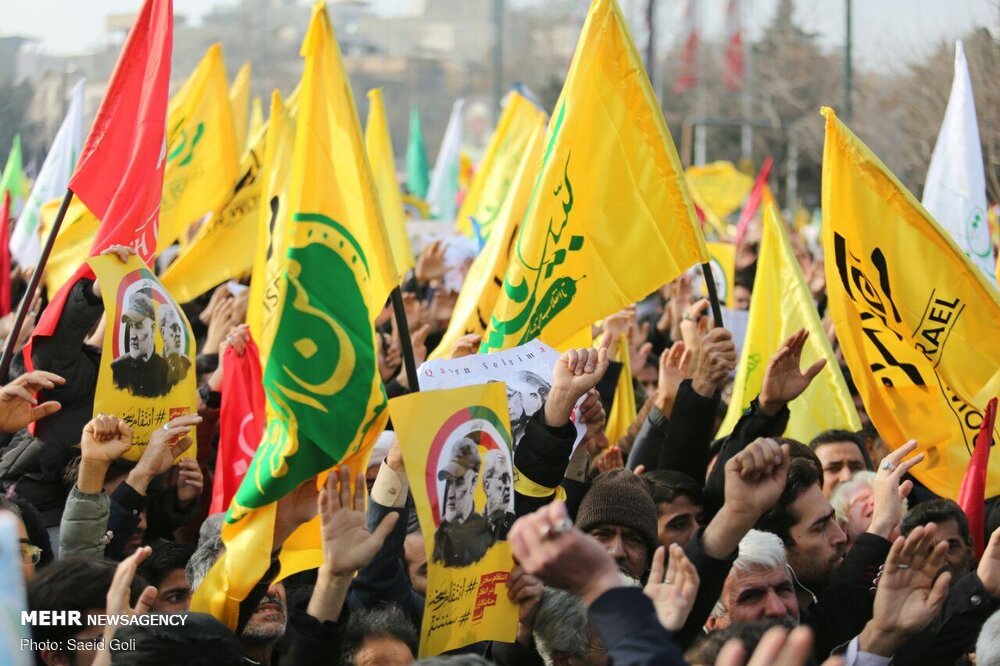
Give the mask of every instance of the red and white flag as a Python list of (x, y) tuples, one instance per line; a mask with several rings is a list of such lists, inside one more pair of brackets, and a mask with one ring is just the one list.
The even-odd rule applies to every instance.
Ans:
[(673, 87), (673, 92), (677, 94), (684, 94), (698, 84), (698, 54), (700, 39), (700, 0), (688, 0), (685, 11), (683, 31), (683, 51), (680, 71)]
[(220, 432), (209, 514), (227, 510), (244, 477), (261, 439), (266, 421), (265, 402), (259, 351), (251, 338), (244, 353), (241, 357), (230, 347), (225, 352), (223, 367), (223, 387), (219, 423)]
[[(165, 160), (165, 138), (172, 46), (173, 0), (145, 0), (123, 47), (106, 92), (69, 183), (69, 188), (101, 222), (89, 255), (94, 256), (113, 245), (132, 246), (147, 264), (151, 262), (155, 248)], [(53, 335), (71, 288), (82, 278), (94, 278), (89, 266), (84, 262), (75, 275), (59, 290), (43, 313), (33, 337)], [(30, 344), (26, 349), (26, 361), (30, 364)]]
[(726, 30), (725, 65), (723, 76), (723, 81), (728, 90), (735, 91), (741, 90), (744, 84), (744, 59), (743, 32), (743, 0), (728, 0), (725, 26)]

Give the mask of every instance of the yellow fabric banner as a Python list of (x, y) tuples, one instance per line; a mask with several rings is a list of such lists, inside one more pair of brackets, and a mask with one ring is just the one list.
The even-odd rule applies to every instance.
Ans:
[(254, 97), (251, 106), (249, 125), (248, 137), (256, 136), (257, 132), (261, 130), (265, 125), (263, 112), (262, 101), (260, 97)]
[(429, 359), (446, 358), (460, 338), (467, 334), (484, 335), (491, 314), (500, 295), (504, 276), (506, 272), (514, 239), (517, 234), (528, 203), (541, 160), (544, 146), (546, 121), (543, 115), (536, 119), (534, 134), (515, 175), (510, 191), (494, 221), (493, 232), (467, 272), (447, 329), (439, 344), (431, 354)]
[(803, 394), (789, 405), (791, 415), (784, 435), (805, 442), (828, 429), (860, 430), (861, 426), (854, 404), (822, 325), (811, 294), (791, 245), (782, 219), (773, 205), (764, 208), (763, 231), (746, 332), (728, 411), (719, 431), (719, 436), (730, 433), (743, 413), (760, 392), (765, 371), (770, 358), (788, 338), (801, 329), (806, 329), (809, 334), (802, 353), (802, 365), (807, 368), (821, 358), (826, 359), (827, 365), (815, 378)]
[[(124, 456), (127, 460), (139, 460), (154, 431), (172, 419), (197, 410), (195, 355), (195, 341), (187, 320), (182, 310), (141, 259), (133, 254), (125, 264), (114, 256), (91, 257), (87, 260), (100, 283), (105, 311), (106, 327), (94, 403), (94, 413), (116, 414), (133, 428), (133, 445)], [(195, 448), (193, 444), (182, 457), (195, 457)]]
[(397, 176), (393, 149), (384, 107), (381, 89), (374, 89), (368, 92), (369, 110), (365, 132), (365, 140), (367, 152), (378, 193), (386, 229), (391, 246), (396, 271), (400, 277), (416, 265), (406, 228), (406, 219)]
[(189, 245), (183, 248), (175, 261), (168, 266), (161, 277), (164, 286), (181, 302), (188, 302), (226, 280), (239, 278), (251, 272), (256, 251), (261, 187), (260, 169), (265, 140), (265, 130), (261, 129), (255, 136), (249, 149), (242, 158), (241, 175), (224, 204), (201, 226)]
[[(1000, 394), (1000, 347), (995, 343), (1000, 325), (1000, 296), (945, 232), (870, 150), (838, 119), (831, 108), (822, 110), (826, 120), (822, 198), (825, 268), (831, 315), (843, 353), (871, 420), (890, 446), (896, 447), (913, 437), (928, 459), (912, 469), (915, 476), (937, 494), (956, 499), (982, 420), (982, 411), (990, 397)], [(993, 456), (989, 465), (986, 496), (1000, 495), (1000, 459)]]
[(247, 322), (260, 351), (261, 367), (265, 367), (274, 333), (278, 300), (278, 282), (284, 269), (284, 259), (289, 233), (287, 190), (291, 173), (295, 143), (295, 126), (278, 91), (273, 91), (263, 157), (259, 175), (261, 184), (259, 200), (265, 204), (258, 206), (256, 245), (250, 288), (247, 316)]
[[(388, 420), (387, 401), (376, 361), (374, 319), (381, 312), (391, 285), (397, 280), (348, 79), (323, 1), (315, 3), (301, 51), (305, 61), (296, 123), (295, 150), (286, 203), (280, 202), (288, 229), (276, 286), (273, 333), (263, 335), (266, 351), (263, 381), (267, 402), (267, 424), (263, 438), (226, 516), (221, 535), (228, 551), (213, 567), (193, 600), (192, 608), (205, 609), (234, 628), (240, 603), (268, 569), (273, 541), (276, 502), (303, 483), (320, 482), (331, 468), (345, 463), (355, 470), (365, 469), (372, 446)], [(323, 556), (317, 518), (299, 527), (281, 547), (281, 577), (321, 565)]]
[(619, 362), (623, 365), (617, 383), (611, 409), (607, 417), (605, 433), (611, 446), (615, 445), (621, 437), (625, 436), (637, 415), (637, 409), (635, 397), (628, 339), (622, 337), (617, 341)]
[(220, 206), (238, 177), (239, 152), (233, 127), (233, 117), (221, 47), (217, 43), (211, 47), (190, 77), (170, 102), (168, 109), (166, 143), (166, 163), (159, 221), (157, 249), (158, 253), (180, 238), (183, 245), (188, 240), (184, 235), (190, 225)]
[[(727, 307), (732, 308), (734, 297), (733, 293), (735, 277), (735, 260), (736, 248), (733, 243), (721, 242), (707, 242), (707, 247), (710, 257), (710, 264), (717, 288), (717, 293), (721, 303)], [(707, 287), (702, 279), (700, 283), (701, 289), (700, 296), (708, 298), (708, 293)]]
[[(45, 268), (43, 277), (48, 295), (51, 297), (70, 279), (80, 266), (81, 260), (89, 255), (100, 222), (79, 199), (74, 196), (68, 208)], [(47, 238), (62, 202), (61, 198), (44, 203), (40, 210), (40, 225), (39, 232), (43, 238)]]
[(250, 93), (251, 65), (249, 61), (242, 65), (230, 87), (229, 94), (232, 111), (235, 145), (238, 151), (242, 153), (250, 148), (247, 142), (253, 136), (249, 134)]
[(589, 324), (643, 298), (695, 264), (708, 261), (708, 252), (686, 187), (676, 149), (622, 15), (614, 0), (593, 0), (549, 129), (542, 166), (505, 275), (503, 290), (493, 312), (484, 345), (486, 352), (508, 348), (537, 338), (559, 349)]
[(512, 191), (514, 179), (522, 163), (539, 122), (545, 123), (546, 114), (532, 102), (515, 90), (507, 96), (507, 103), (501, 115), (478, 169), (475, 173), (456, 218), (456, 229), (470, 238), (475, 235), (469, 218), (474, 218), (479, 226), (482, 239), (488, 240), (505, 202)]
[(428, 568), (428, 581), (420, 644), (420, 657), (430, 656), (485, 640), (513, 642), (516, 634), (517, 606), (508, 599), (506, 584), (514, 562), (505, 536), (514, 519), (514, 469), (506, 390), (502, 382), (453, 389), (421, 392), (393, 399), (390, 404), (393, 422), (401, 440), (407, 442), (402, 448), (411, 492), (424, 536)]
[(752, 190), (754, 181), (752, 177), (738, 170), (733, 163), (726, 161), (718, 161), (709, 164), (689, 167), (685, 170), (685, 177), (692, 199), (705, 216), (706, 221), (722, 239), (728, 236), (725, 218), (739, 210)]

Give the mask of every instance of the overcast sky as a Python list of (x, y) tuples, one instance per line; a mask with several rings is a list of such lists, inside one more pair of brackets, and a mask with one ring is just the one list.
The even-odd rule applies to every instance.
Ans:
[[(988, 27), (996, 37), (1000, 28), (1000, 0), (854, 0), (855, 52), (859, 68), (893, 68), (923, 57), (942, 41), (949, 41), (975, 27)], [(0, 34), (17, 34), (39, 38), (41, 50), (54, 54), (78, 53), (105, 40), (104, 19), (107, 14), (137, 11), (142, 0), (2, 0), (4, 5)], [(796, 20), (807, 30), (819, 34), (822, 43), (829, 48), (840, 47), (844, 38), (844, 0), (796, 0)], [(679, 36), (682, 13), (687, 0), (657, 0), (662, 48), (670, 46)], [(726, 0), (702, 0), (706, 32), (710, 38), (723, 29)], [(175, 12), (196, 22), (211, 6), (232, 4), (231, 0), (174, 0)], [(752, 33), (755, 37), (772, 16), (777, 0), (744, 0), (750, 3)], [(412, 11), (423, 0), (373, 0), (372, 5), (383, 14)], [(646, 0), (619, 0), (626, 12), (636, 12), (644, 6)], [(514, 7), (545, 1), (541, 0), (506, 0)], [(588, 0), (579, 0), (582, 16)], [(488, 0), (466, 0), (470, 2), (492, 2)]]

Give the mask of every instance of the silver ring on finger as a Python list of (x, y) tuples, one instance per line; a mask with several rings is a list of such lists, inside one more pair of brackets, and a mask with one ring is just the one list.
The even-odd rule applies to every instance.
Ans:
[(553, 527), (552, 526), (552, 531), (556, 534), (563, 534), (568, 532), (572, 529), (573, 525), (572, 521), (568, 517), (564, 517), (557, 521)]
[(547, 523), (540, 528), (539, 529), (539, 536), (542, 541), (546, 541), (550, 539), (554, 531), (553, 525)]
[(895, 469), (896, 465), (891, 462), (885, 459), (880, 466), (881, 469), (891, 471)]
[(909, 568), (910, 565), (908, 564), (896, 564), (897, 568), (901, 570), (905, 570)]

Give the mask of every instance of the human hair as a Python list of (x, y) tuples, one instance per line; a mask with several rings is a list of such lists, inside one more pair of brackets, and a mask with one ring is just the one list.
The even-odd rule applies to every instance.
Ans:
[(552, 666), (555, 662), (555, 653), (559, 652), (575, 658), (581, 659), (586, 656), (590, 645), (591, 633), (587, 618), (587, 613), (580, 598), (563, 590), (546, 587), (537, 609), (533, 632), (536, 648), (546, 666)]
[(344, 635), (342, 653), (342, 663), (346, 666), (354, 666), (356, 653), (367, 639), (389, 639), (404, 643), (415, 656), (418, 652), (418, 635), (416, 629), (395, 603), (374, 608), (366, 609), (352, 614)]
[(185, 619), (184, 624), (179, 626), (159, 625), (129, 625), (121, 628), (116, 635), (118, 646), (111, 649), (111, 666), (170, 666), (181, 663), (192, 666), (238, 666), (246, 663), (243, 648), (239, 640), (225, 625), (210, 615), (199, 613), (184, 613)]
[[(836, 520), (842, 524), (847, 520), (847, 515), (850, 508), (849, 499), (852, 493), (863, 487), (874, 489), (874, 484), (876, 477), (875, 472), (865, 470), (854, 473), (850, 480), (837, 485), (834, 490), (830, 499), (830, 503), (835, 512)], [(907, 501), (904, 497), (903, 504), (905, 514), (907, 508)]]
[(702, 485), (686, 474), (672, 470), (656, 469), (642, 475), (642, 479), (647, 482), (655, 504), (671, 503), (681, 496), (687, 497), (695, 504), (700, 506), (702, 502)]
[(756, 259), (753, 263), (734, 272), (734, 286), (744, 287), (752, 292), (755, 280), (757, 265)]
[(823, 445), (846, 442), (855, 444), (858, 448), (867, 469), (872, 470), (873, 466), (866, 449), (861, 434), (843, 429), (832, 429), (822, 432), (811, 440), (808, 445), (810, 449), (814, 451)]
[[(39, 571), (27, 586), (28, 608), (32, 611), (77, 611), (84, 615), (90, 610), (101, 612), (106, 608), (106, 598), (116, 570), (116, 562), (89, 556), (73, 556), (55, 562)], [(32, 626), (33, 638), (37, 641), (55, 641), (63, 645), (82, 630), (80, 626), (65, 624), (54, 626), (39, 623)], [(140, 576), (136, 576), (131, 585), (130, 604), (134, 605), (146, 584)], [(86, 625), (86, 619), (80, 618)]]
[(418, 666), (493, 666), (493, 662), (480, 655), (472, 653), (466, 653), (462, 654), (446, 654), (425, 658), (413, 663)]
[(185, 570), (188, 562), (196, 550), (195, 546), (190, 544), (166, 541), (153, 544), (151, 555), (139, 565), (138, 571), (151, 585), (159, 587), (163, 580), (173, 571), (178, 569)]
[(764, 634), (772, 628), (778, 626), (790, 629), (794, 626), (787, 618), (770, 618), (752, 622), (734, 623), (723, 629), (709, 633), (695, 644), (685, 655), (685, 659), (692, 666), (714, 666), (719, 654), (726, 643), (732, 639), (739, 639), (748, 655), (752, 655)]
[(187, 578), (193, 592), (198, 588), (211, 568), (225, 550), (225, 546), (221, 538), (221, 533), (205, 535), (199, 542), (198, 546), (190, 557), (185, 568)]
[(975, 647), (976, 662), (977, 666), (1000, 666), (1000, 610), (992, 614), (982, 625)]
[(966, 544), (972, 543), (968, 518), (959, 505), (952, 500), (939, 498), (918, 504), (903, 517), (901, 525), (901, 534), (906, 537), (914, 528), (932, 523), (941, 523), (951, 519), (956, 521), (958, 528), (959, 534)]
[(810, 460), (802, 458), (793, 457), (790, 462), (784, 489), (776, 505), (767, 511), (757, 522), (756, 529), (772, 533), (779, 537), (787, 548), (794, 546), (794, 541), (790, 535), (790, 529), (798, 522), (799, 518), (791, 509), (791, 505), (810, 488), (815, 485), (822, 487), (822, 474)]
[(36, 507), (29, 501), (19, 496), (8, 493), (6, 501), (14, 506), (25, 528), (29, 542), (33, 545), (41, 549), (40, 559), (36, 565), (36, 569), (47, 565), (55, 560), (55, 556), (47, 529), (41, 516)]
[[(731, 571), (749, 572), (755, 568), (761, 568), (776, 569), (788, 571), (788, 565), (784, 545), (779, 537), (772, 533), (752, 528), (741, 540), (738, 547), (738, 556), (732, 565)], [(729, 613), (721, 596), (710, 614), (715, 617), (724, 617)]]

